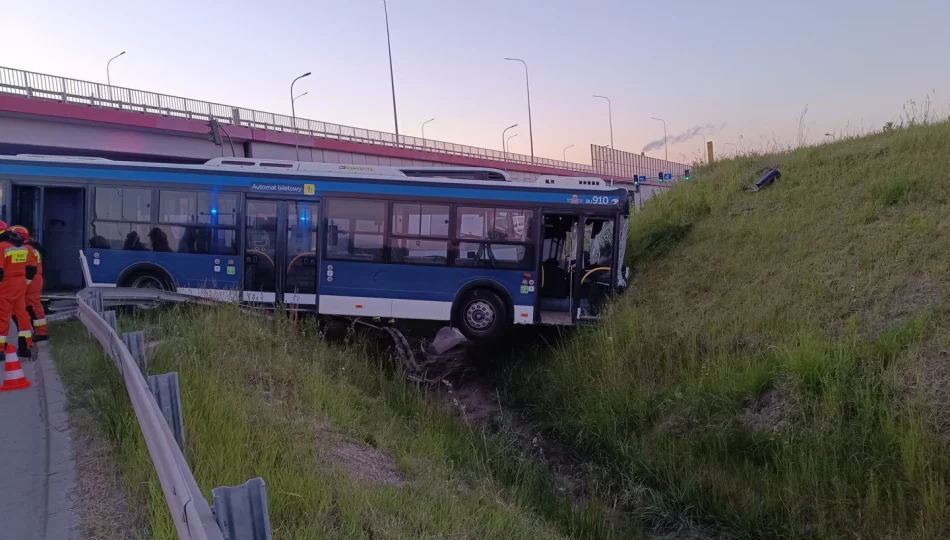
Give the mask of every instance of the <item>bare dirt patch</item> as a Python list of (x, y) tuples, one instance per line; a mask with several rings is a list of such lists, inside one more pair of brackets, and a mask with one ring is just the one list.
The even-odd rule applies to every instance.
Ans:
[(444, 379), (441, 384), (433, 388), (430, 398), (447, 411), (469, 423), (482, 423), (488, 421), (501, 411), (500, 401), (497, 389), (485, 379), (475, 377), (454, 384)]
[(924, 275), (910, 280), (906, 285), (898, 289), (892, 296), (884, 311), (884, 320), (886, 328), (933, 306), (938, 302), (940, 294), (937, 284), (928, 276)]
[(923, 354), (911, 370), (904, 374), (903, 386), (913, 395), (917, 392), (921, 392), (929, 410), (929, 421), (935, 432), (945, 444), (950, 444), (950, 352), (942, 350), (935, 353)]
[(739, 414), (739, 421), (746, 428), (758, 431), (765, 431), (780, 430), (786, 425), (794, 404), (793, 394), (787, 384), (780, 384), (766, 390), (761, 396), (747, 400), (744, 407)]
[(740, 201), (731, 207), (729, 212), (731, 216), (749, 215), (755, 212), (756, 206), (748, 201)]
[(143, 537), (144, 505), (133, 505), (123, 486), (116, 457), (107, 439), (90, 410), (82, 408), (72, 408), (69, 413), (75, 458), (77, 494), (81, 494), (77, 501), (83, 540), (99, 540), (134, 539)]
[(318, 450), (325, 461), (332, 466), (340, 468), (356, 481), (375, 484), (403, 487), (407, 484), (392, 457), (372, 446), (361, 444), (348, 440), (326, 422), (318, 421), (316, 425), (316, 442)]
[[(871, 335), (875, 336), (888, 329), (904, 322), (909, 318), (937, 305), (940, 299), (940, 286), (929, 276), (924, 275), (914, 277), (894, 289), (891, 293), (879, 298), (872, 297), (862, 306), (860, 302), (854, 312), (862, 319)], [(858, 300), (853, 297), (852, 302)]]

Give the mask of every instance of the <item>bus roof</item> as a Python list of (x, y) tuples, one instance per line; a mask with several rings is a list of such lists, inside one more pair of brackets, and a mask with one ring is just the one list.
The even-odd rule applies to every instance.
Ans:
[(556, 189), (579, 188), (592, 191), (613, 191), (617, 189), (601, 178), (549, 175), (543, 175), (532, 181), (524, 182), (513, 182), (507, 172), (497, 169), (478, 167), (401, 167), (369, 165), (324, 163), (242, 158), (214, 158), (203, 164), (177, 164), (117, 161), (96, 157), (21, 154), (16, 156), (0, 156), (3, 159), (72, 165), (80, 164), (99, 167), (142, 167), (196, 171), (225, 170), (271, 176), (322, 177), (359, 177), (406, 181), (414, 181), (438, 184), (461, 184), (495, 186), (503, 183), (525, 188)]

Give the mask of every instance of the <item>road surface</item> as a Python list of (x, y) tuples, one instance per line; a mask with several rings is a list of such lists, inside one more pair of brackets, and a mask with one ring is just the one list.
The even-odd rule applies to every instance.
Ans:
[[(0, 393), (0, 538), (31, 540), (77, 540), (79, 536), (79, 524), (74, 505), (75, 476), (65, 394), (48, 351), (48, 344), (39, 346), (37, 361), (22, 362), (25, 375), (33, 384), (27, 389)], [(16, 343), (15, 331), (11, 343)]]

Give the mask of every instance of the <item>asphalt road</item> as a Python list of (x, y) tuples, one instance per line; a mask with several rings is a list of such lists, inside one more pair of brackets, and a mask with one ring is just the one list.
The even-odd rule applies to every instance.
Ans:
[(23, 540), (73, 540), (79, 538), (78, 518), (74, 509), (75, 485), (74, 466), (65, 395), (46, 346), (41, 346), (37, 361), (22, 362), (25, 375), (33, 384), (27, 389), (0, 393), (0, 538)]

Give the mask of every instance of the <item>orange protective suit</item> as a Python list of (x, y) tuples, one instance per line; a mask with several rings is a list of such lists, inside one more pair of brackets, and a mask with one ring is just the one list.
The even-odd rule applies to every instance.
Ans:
[(30, 238), (29, 230), (24, 226), (16, 225), (10, 228), (24, 240), (24, 245), (28, 251), (28, 265), (36, 268), (34, 277), (28, 281), (25, 300), (26, 304), (26, 310), (29, 314), (33, 330), (33, 342), (39, 342), (48, 340), (48, 334), (47, 323), (41, 299), (41, 294), (43, 286), (43, 276), (41, 246)]
[(28, 323), (29, 319), (25, 301), (28, 277), (32, 278), (36, 268), (28, 265), (29, 251), (23, 244), (23, 239), (13, 231), (6, 229), (6, 224), (0, 220), (0, 268), (0, 344), (5, 346), (10, 327), (11, 316), (15, 320), (18, 330), (17, 356), (22, 360), (31, 360), (32, 334)]

